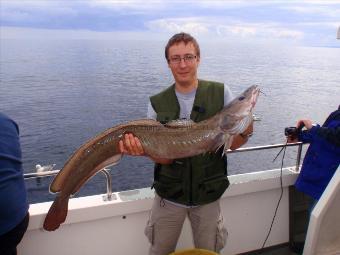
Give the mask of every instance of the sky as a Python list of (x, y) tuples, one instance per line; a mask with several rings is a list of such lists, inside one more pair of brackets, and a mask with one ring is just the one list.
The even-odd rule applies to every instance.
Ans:
[(244, 42), (279, 42), (310, 46), (332, 46), (339, 47), (340, 40), (336, 40), (336, 32), (340, 24), (340, 0), (326, 1), (265, 0), (260, 1), (254, 0), (225, 1), (219, 0), (181, 0), (68, 0), (0, 0), (1, 28), (1, 38), (23, 38), (114, 39), (167, 39), (175, 33), (184, 31), (190, 33), (199, 39)]

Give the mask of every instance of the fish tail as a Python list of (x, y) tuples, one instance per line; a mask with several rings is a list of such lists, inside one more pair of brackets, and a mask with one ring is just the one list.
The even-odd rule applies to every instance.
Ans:
[(67, 215), (68, 207), (68, 203), (69, 197), (65, 198), (66, 197), (62, 198), (61, 196), (57, 196), (55, 200), (49, 210), (46, 216), (44, 221), (43, 228), (48, 231), (53, 231), (57, 229), (65, 220)]

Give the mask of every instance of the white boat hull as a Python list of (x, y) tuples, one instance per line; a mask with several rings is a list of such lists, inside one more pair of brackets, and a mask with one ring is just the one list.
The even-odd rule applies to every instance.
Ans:
[[(78, 255), (91, 255), (95, 254), (106, 255), (123, 255), (148, 254), (149, 245), (144, 234), (144, 229), (152, 203), (153, 193), (149, 188), (115, 193), (116, 200), (103, 202), (102, 195), (91, 196), (71, 199), (69, 203), (69, 210), (66, 222), (54, 232), (48, 232), (41, 229), (46, 214), (52, 202), (33, 204), (30, 207), (30, 222), (27, 232), (18, 247), (19, 255)], [(221, 205), (227, 229), (229, 234), (226, 247), (222, 250), (221, 254), (237, 254), (254, 250), (260, 249), (267, 235), (281, 191), (280, 180), (280, 170), (266, 171), (230, 176), (230, 186), (221, 199)], [(289, 186), (294, 184), (297, 173), (291, 169), (283, 169), (283, 195), (270, 236), (265, 246), (271, 246), (289, 242)], [(193, 247), (191, 231), (188, 222), (186, 221), (178, 244), (177, 249), (185, 249)]]

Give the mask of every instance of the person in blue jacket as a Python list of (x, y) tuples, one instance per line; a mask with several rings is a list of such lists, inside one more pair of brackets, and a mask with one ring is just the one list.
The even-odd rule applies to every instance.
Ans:
[(27, 229), (29, 220), (27, 196), (23, 175), (23, 172), (21, 156), (21, 150), (18, 125), (6, 115), (0, 113), (0, 255), (16, 255), (17, 253), (16, 248)]
[(322, 126), (315, 124), (310, 120), (299, 120), (296, 126), (304, 125), (308, 129), (298, 133), (298, 140), (310, 144), (305, 156), (300, 173), (296, 182), (295, 186), (299, 191), (303, 192), (309, 196), (314, 200), (314, 204), (319, 200), (338, 167), (340, 162), (340, 105), (338, 109), (331, 113)]
[[(291, 137), (288, 136), (288, 142), (292, 142), (301, 141), (305, 143), (310, 143), (309, 147), (304, 158), (300, 173), (295, 184), (296, 189), (308, 195), (311, 199), (309, 213), (310, 213), (320, 198), (339, 166), (340, 160), (340, 105), (338, 109), (330, 114), (322, 126), (315, 124), (309, 119), (298, 120), (297, 127), (299, 127), (303, 124), (306, 130), (299, 132), (297, 138)], [(304, 242), (292, 243), (292, 250), (298, 254), (302, 254)]]

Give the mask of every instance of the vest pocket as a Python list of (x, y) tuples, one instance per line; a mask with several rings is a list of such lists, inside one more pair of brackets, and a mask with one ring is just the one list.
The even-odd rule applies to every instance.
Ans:
[(225, 162), (220, 156), (215, 154), (210, 154), (212, 155), (207, 155), (210, 157), (205, 156), (204, 160), (201, 164), (201, 166), (204, 172), (205, 179), (210, 179), (217, 178), (223, 175), (227, 175), (227, 166)]
[(182, 165), (179, 162), (181, 161), (176, 161), (170, 165), (162, 165), (160, 170), (159, 173), (159, 177), (163, 179), (165, 179), (165, 181), (175, 182), (179, 182), (182, 181), (183, 169)]
[(225, 176), (221, 176), (216, 178), (207, 180), (205, 181), (201, 184), (202, 189), (201, 187), (199, 194), (200, 194), (199, 199), (200, 202), (205, 202), (205, 203), (209, 202), (214, 201), (220, 197), (224, 192), (229, 185), (229, 182), (227, 177)]
[(153, 185), (158, 195), (163, 198), (170, 199), (176, 199), (180, 197), (184, 194), (183, 191), (182, 187), (182, 183), (161, 183), (157, 181), (155, 181)]
[(181, 164), (175, 163), (178, 161), (174, 161), (174, 163), (170, 165), (161, 165), (161, 167), (156, 170), (155, 175), (155, 179), (153, 185), (157, 193), (160, 197), (165, 198), (171, 200), (175, 200), (179, 198), (184, 195), (183, 186), (183, 169)]

